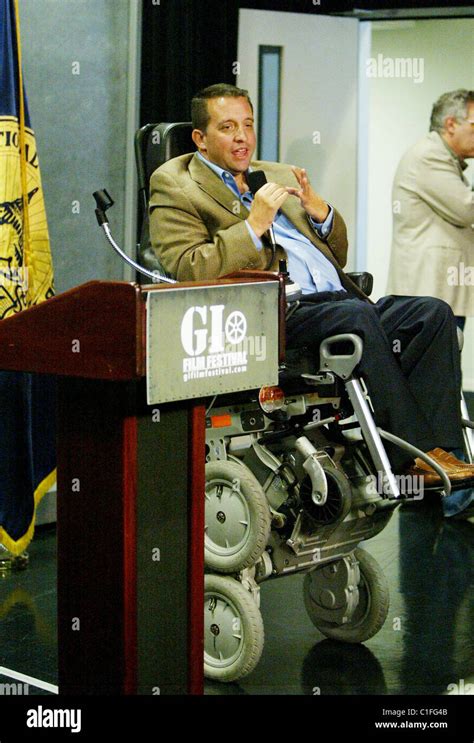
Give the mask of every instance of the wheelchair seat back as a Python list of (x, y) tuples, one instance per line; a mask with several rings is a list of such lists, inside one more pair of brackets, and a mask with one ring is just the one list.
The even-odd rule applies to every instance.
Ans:
[(194, 144), (191, 137), (192, 127), (191, 122), (176, 122), (170, 123), (164, 122), (158, 124), (150, 123), (140, 128), (136, 133), (134, 142), (138, 184), (138, 193), (141, 212), (141, 224), (139, 228), (140, 239), (137, 248), (137, 258), (139, 263), (147, 269), (167, 275), (160, 262), (150, 245), (148, 210), (149, 194), (149, 184), (152, 173), (160, 166), (170, 159), (194, 150)]

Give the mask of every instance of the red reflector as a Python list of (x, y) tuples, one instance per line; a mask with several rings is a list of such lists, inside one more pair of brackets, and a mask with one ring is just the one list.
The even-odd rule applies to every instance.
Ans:
[(276, 387), (262, 387), (259, 393), (259, 402), (264, 412), (271, 412), (280, 409), (284, 406), (285, 398), (285, 394), (281, 388), (274, 386)]
[(232, 416), (227, 414), (225, 415), (215, 416), (211, 416), (211, 426), (215, 428), (226, 427), (231, 426), (232, 420)]

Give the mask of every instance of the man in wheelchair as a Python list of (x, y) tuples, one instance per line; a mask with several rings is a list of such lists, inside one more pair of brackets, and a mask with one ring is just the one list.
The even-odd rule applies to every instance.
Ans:
[[(450, 306), (435, 298), (385, 297), (373, 304), (343, 270), (348, 248), (345, 224), (340, 214), (314, 191), (304, 169), (276, 163), (251, 161), (256, 145), (252, 104), (245, 90), (220, 83), (199, 92), (192, 101), (193, 139), (198, 151), (171, 159), (153, 173), (150, 184), (150, 243), (165, 270), (180, 281), (214, 279), (246, 269), (278, 272), (281, 259), (287, 262), (290, 278), (301, 288), (301, 296), (286, 315), (286, 349), (306, 349), (312, 362), (303, 377), (312, 386), (289, 394), (267, 389), (257, 397), (214, 400), (208, 412), (206, 511), (206, 570), (228, 575), (206, 575), (206, 673), (213, 678), (231, 681), (249, 672), (257, 662), (263, 646), (263, 629), (257, 608), (259, 581), (300, 570), (309, 571), (305, 583), (305, 604), (312, 621), (325, 635), (350, 642), (364, 641), (381, 629), (389, 607), (386, 583), (375, 561), (358, 544), (383, 529), (401, 496), (393, 471), (426, 488), (464, 487), (474, 481), (474, 465), (456, 459), (449, 451), (463, 446), (460, 406), (461, 369), (456, 326)], [(388, 481), (388, 490), (369, 489), (369, 477), (379, 473)], [(352, 438), (350, 417), (354, 413), (364, 439)], [(256, 184), (252, 173), (263, 170), (267, 178)], [(382, 447), (380, 431), (388, 443)]]
[[(451, 310), (444, 302), (431, 298), (384, 297), (374, 305), (343, 272), (347, 254), (346, 228), (341, 216), (312, 189), (305, 171), (276, 163), (251, 163), (256, 144), (252, 104), (246, 91), (225, 84), (207, 87), (192, 100), (193, 138), (199, 152), (172, 159), (155, 172), (151, 180), (150, 207), (150, 234), (153, 247), (165, 269), (179, 280), (215, 279), (242, 269), (278, 270), (279, 259), (286, 258), (291, 278), (300, 285), (304, 298), (286, 323), (287, 347), (305, 346), (318, 350), (323, 338), (340, 333), (355, 333), (364, 340), (364, 352), (357, 371), (366, 382), (378, 425), (422, 449), (445, 468), (452, 483), (464, 484), (474, 478), (474, 467), (444, 453), (463, 446), (459, 402), (461, 378), (457, 334)], [(425, 484), (441, 485), (441, 477), (420, 462), (413, 464), (399, 448), (389, 447), (393, 469), (425, 476)], [(252, 198), (246, 180), (249, 169), (263, 169), (269, 180)], [(273, 251), (266, 234), (272, 226), (278, 245)]]

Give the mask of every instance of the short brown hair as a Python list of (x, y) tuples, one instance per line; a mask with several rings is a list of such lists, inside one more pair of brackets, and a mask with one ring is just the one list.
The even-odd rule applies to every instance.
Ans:
[(198, 92), (193, 98), (191, 104), (191, 113), (193, 129), (198, 129), (205, 132), (210, 119), (210, 116), (208, 111), (207, 100), (220, 97), (246, 97), (253, 112), (253, 106), (247, 90), (239, 88), (233, 85), (224, 83), (219, 83), (207, 87)]

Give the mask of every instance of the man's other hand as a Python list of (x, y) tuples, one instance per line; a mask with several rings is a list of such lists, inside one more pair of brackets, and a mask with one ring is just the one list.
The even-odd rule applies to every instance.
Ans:
[(261, 237), (271, 226), (278, 210), (288, 198), (288, 192), (286, 188), (277, 184), (272, 182), (268, 182), (257, 191), (254, 197), (247, 221), (250, 225), (257, 236)]
[(317, 223), (323, 223), (329, 214), (329, 208), (327, 204), (312, 188), (305, 169), (292, 166), (292, 170), (299, 184), (300, 188), (292, 187), (286, 187), (287, 194), (296, 195), (300, 200), (302, 206), (308, 215), (314, 219)]

